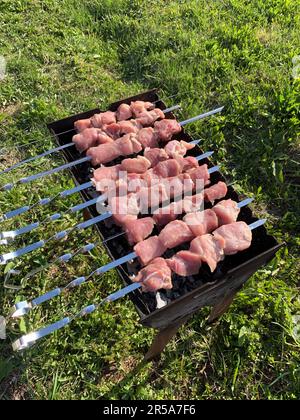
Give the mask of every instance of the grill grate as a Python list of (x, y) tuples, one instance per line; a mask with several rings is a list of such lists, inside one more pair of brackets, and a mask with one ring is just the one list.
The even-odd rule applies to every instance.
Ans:
[[(173, 290), (165, 290), (158, 292), (165, 306), (157, 310), (157, 301), (155, 293), (142, 293), (139, 289), (129, 295), (140, 316), (142, 324), (153, 327), (163, 328), (192, 312), (196, 311), (198, 307), (203, 306), (203, 298), (208, 306), (238, 283), (243, 284), (251, 274), (255, 272), (260, 266), (269, 261), (280, 247), (275, 238), (267, 234), (266, 229), (262, 226), (253, 232), (252, 244), (250, 248), (233, 256), (227, 256), (218, 266), (217, 270), (213, 273), (204, 265), (200, 270), (198, 275), (184, 278), (173, 274)], [(101, 110), (96, 109), (48, 124), (49, 129), (55, 137), (59, 146), (69, 143), (72, 139), (73, 133), (69, 131), (77, 119), (88, 118)], [(106, 242), (104, 246), (112, 259), (117, 259), (129, 253), (133, 250), (128, 244), (126, 238), (121, 236)], [(158, 107), (165, 109), (166, 105), (160, 100), (156, 89), (111, 104), (110, 110), (115, 111), (121, 103), (129, 103), (134, 100), (156, 102)], [(90, 181), (92, 170), (90, 163), (85, 163), (70, 170), (76, 184), (82, 184)], [(96, 225), (100, 238), (104, 240), (121, 233), (121, 229), (108, 220)], [(116, 268), (125, 285), (131, 284), (130, 276), (136, 274), (140, 268), (138, 261), (128, 264)], [(248, 207), (243, 207), (240, 212), (238, 220), (242, 220), (249, 224), (256, 220), (251, 211)], [(62, 150), (67, 162), (71, 162), (83, 156), (74, 148)], [(97, 193), (93, 187), (80, 193), (84, 201), (97, 197)], [(226, 181), (220, 173), (216, 172), (211, 177), (212, 184), (222, 181)], [(238, 195), (230, 185), (226, 197), (238, 201)], [(190, 142), (192, 138), (183, 130), (176, 138)], [(196, 147), (188, 152), (187, 156), (195, 156), (203, 152), (200, 148)], [(169, 250), (165, 255), (169, 257), (179, 250), (188, 248), (187, 244), (173, 250)], [(91, 206), (88, 211), (91, 217), (98, 216), (96, 206)], [(121, 162), (121, 158), (110, 162), (107, 167)], [(202, 163), (207, 163), (209, 167), (215, 166), (207, 159)], [(171, 112), (166, 118), (175, 118)], [(212, 206), (210, 204), (206, 204), (206, 209)]]

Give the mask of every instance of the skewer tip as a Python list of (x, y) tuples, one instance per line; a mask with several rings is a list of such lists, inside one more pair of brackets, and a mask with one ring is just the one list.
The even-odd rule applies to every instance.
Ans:
[(255, 229), (263, 225), (264, 225), (267, 220), (268, 219), (260, 219), (250, 224), (249, 227), (251, 230)]
[(196, 139), (198, 140), (194, 140), (190, 142), (190, 144), (195, 145), (199, 144), (201, 140), (202, 139)]

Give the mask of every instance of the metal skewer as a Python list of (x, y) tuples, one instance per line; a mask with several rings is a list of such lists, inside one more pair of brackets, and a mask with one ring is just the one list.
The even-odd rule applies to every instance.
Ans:
[[(0, 218), (0, 223), (13, 218), (22, 214), (38, 206), (42, 206), (50, 204), (58, 198), (63, 198), (92, 187), (93, 187), (92, 181), (85, 183), (71, 189), (65, 190), (51, 197), (46, 197), (39, 200), (30, 206), (25, 206), (15, 209), (4, 214)], [(200, 139), (189, 142), (191, 144), (197, 145), (200, 141)]]
[[(15, 145), (10, 147), (5, 146), (6, 150), (16, 149), (20, 149), (44, 141), (44, 139), (39, 139), (41, 140), (34, 140), (24, 144), (19, 145)], [(61, 132), (60, 133), (56, 133), (56, 136), (62, 135), (72, 131), (74, 131), (73, 127), (72, 129)], [(178, 92), (177, 94), (171, 95), (165, 98), (164, 100), (171, 99), (179, 96)], [(151, 102), (154, 104), (163, 100), (161, 99), (155, 100), (157, 101)], [(169, 108), (169, 113), (171, 109), (173, 107)], [(187, 93), (189, 92), (184, 92)], [(104, 112), (106, 111), (101, 111)], [(1, 153), (1, 148), (0, 151)], [(180, 105), (179, 106), (180, 108)]]
[[(6, 264), (9, 261), (13, 259), (18, 258), (24, 255), (32, 252), (38, 249), (43, 247), (47, 244), (52, 241), (58, 241), (64, 239), (72, 232), (76, 230), (83, 230), (109, 218), (112, 216), (112, 212), (105, 212), (105, 213), (69, 228), (56, 233), (49, 238), (44, 240), (41, 240), (32, 244), (11, 252), (4, 254), (0, 255), (0, 265)], [(213, 173), (219, 170), (219, 166), (215, 166), (208, 170), (209, 174)]]
[[(13, 306), (11, 317), (18, 317), (22, 316), (26, 314), (35, 307), (40, 305), (45, 302), (51, 300), (55, 297), (65, 292), (75, 288), (86, 282), (95, 275), (101, 275), (112, 269), (137, 258), (136, 252), (132, 252), (126, 256), (122, 257), (99, 268), (95, 270), (87, 276), (83, 276), (79, 277), (72, 281), (64, 287), (59, 287), (52, 290), (38, 297), (30, 302), (24, 301), (18, 303)], [(253, 200), (252, 198), (248, 198), (236, 204), (238, 208), (244, 207), (251, 203)]]
[[(175, 105), (173, 106), (172, 106), (161, 111), (165, 114), (181, 108), (181, 105)], [(75, 127), (74, 127), (70, 129), (62, 132), (61, 133), (57, 133), (56, 136), (62, 135), (65, 134), (76, 131)], [(153, 102), (153, 104), (160, 101), (160, 100)], [(122, 121), (118, 121), (116, 122), (120, 122)]]
[[(13, 343), (12, 346), (14, 351), (18, 351), (23, 350), (35, 344), (35, 342), (44, 337), (51, 334), (69, 324), (76, 319), (92, 313), (105, 303), (115, 301), (142, 287), (142, 283), (133, 283), (109, 295), (97, 304), (92, 304), (85, 307), (78, 312), (78, 313), (68, 317), (66, 317), (56, 322), (38, 330), (22, 336)], [(261, 219), (249, 225), (249, 228), (252, 230), (261, 226), (266, 222), (266, 219)]]
[[(10, 150), (15, 148), (20, 149), (44, 141), (44, 139), (39, 139), (41, 140), (36, 140), (26, 143), (27, 144), (16, 145), (9, 147), (6, 146), (5, 148), (6, 150)], [(178, 97), (179, 93), (177, 93), (164, 98), (164, 100), (171, 99)], [(71, 129), (70, 129), (59, 133), (56, 133), (56, 136), (62, 135), (75, 130)], [(162, 99), (159, 99), (155, 101), (152, 103), (154, 104), (162, 101)], [(188, 91), (184, 93), (186, 94), (189, 93)], [(0, 153), (1, 151), (3, 149), (0, 149)], [(106, 111), (101, 111), (104, 112)]]
[[(51, 154), (59, 152), (67, 148), (69, 148), (75, 146), (75, 143), (71, 142), (70, 143), (57, 147), (53, 148), (33, 157), (29, 158), (17, 163), (6, 169), (0, 172), (0, 175), (7, 173), (24, 165), (25, 164), (29, 163)], [(180, 105), (175, 105), (171, 107), (164, 110), (163, 109), (163, 113), (167, 113), (175, 110), (180, 108)], [(60, 135), (73, 131), (75, 131), (75, 127), (71, 129), (66, 131), (58, 134), (56, 135)]]
[(211, 116), (217, 113), (220, 113), (224, 108), (224, 106), (223, 106), (221, 107), (220, 107), (202, 114), (200, 115), (202, 116), (196, 116), (179, 123), (182, 126), (186, 126), (184, 125), (200, 120), (198, 119), (203, 119), (207, 117)]
[[(63, 170), (68, 169), (83, 163), (91, 161), (93, 159), (88, 156), (77, 160), (49, 170), (42, 172), (23, 178), (11, 183), (9, 183), (1, 187), (0, 190), (9, 191), (13, 189), (16, 185), (21, 184), (26, 184), (32, 182), (49, 175), (59, 172)], [(188, 124), (202, 119), (221, 111), (223, 107), (196, 116), (187, 120), (180, 122), (179, 125), (184, 126)]]
[(4, 214), (0, 219), (0, 223), (13, 218), (22, 214), (38, 206), (42, 206), (47, 205), (51, 203), (55, 200), (60, 197), (61, 198), (66, 197), (86, 189), (93, 187), (93, 183), (91, 181), (86, 183), (77, 186), (71, 189), (68, 189), (61, 192), (51, 197), (46, 197), (41, 199), (29, 206), (24, 206), (11, 211)]
[[(62, 213), (55, 213), (51, 215), (46, 217), (45, 219), (40, 222), (36, 222), (25, 226), (17, 230), (0, 232), (0, 240), (2, 241), (2, 245), (6, 245), (17, 237), (24, 234), (28, 233), (46, 224), (57, 220), (68, 214), (74, 213), (85, 209), (93, 205), (103, 202), (107, 199), (107, 194), (103, 194), (86, 202), (81, 203), (71, 207)], [(209, 151), (196, 157), (196, 161), (200, 161), (210, 157), (213, 153), (213, 151)]]
[[(96, 241), (95, 243), (89, 243), (83, 246), (72, 252), (69, 252), (56, 257), (51, 261), (33, 270), (26, 274), (22, 280), (22, 284), (26, 282), (27, 279), (35, 275), (51, 266), (55, 264), (66, 263), (70, 262), (75, 256), (86, 253), (91, 251), (99, 245), (104, 244), (119, 237), (123, 236), (127, 233), (124, 231), (122, 231), (103, 240)], [(162, 203), (161, 209), (169, 205), (169, 203)], [(181, 200), (181, 197), (175, 197), (174, 202)], [(4, 287), (11, 288), (5, 280)], [(253, 201), (253, 199), (249, 199), (248, 204)], [(15, 270), (12, 270), (7, 273), (13, 272)], [(195, 192), (196, 195), (199, 192)]]
[[(125, 235), (127, 233), (124, 231), (122, 231), (103, 240), (96, 241), (95, 243), (89, 243), (73, 251), (54, 257), (54, 259), (37, 268), (32, 270), (23, 277), (22, 282), (22, 286), (17, 288), (23, 288), (26, 280), (55, 264), (66, 263), (70, 262), (75, 256), (86, 253), (91, 251), (99, 245), (102, 245), (108, 242), (117, 238)], [(13, 269), (8, 271), (6, 278), (5, 277), (4, 287), (16, 289), (14, 288), (16, 287), (8, 283), (8, 277), (16, 271)], [(165, 207), (169, 206), (169, 203), (163, 204), (162, 202), (161, 209)], [(181, 197), (175, 197), (174, 202), (182, 199)], [(253, 201), (253, 199), (249, 199), (248, 204)], [(196, 194), (199, 192), (197, 191), (194, 193)]]

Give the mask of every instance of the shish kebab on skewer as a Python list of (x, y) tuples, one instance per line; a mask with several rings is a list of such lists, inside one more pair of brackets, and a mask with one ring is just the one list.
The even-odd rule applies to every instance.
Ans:
[[(19, 144), (12, 146), (9, 148), (6, 147), (6, 149), (16, 148), (21, 149), (19, 148), (27, 147), (34, 144), (35, 144), (45, 140), (43, 139), (39, 139), (41, 140), (37, 140), (31, 141), (27, 143), (19, 145)], [(76, 131), (76, 127), (75, 126), (72, 128), (56, 134), (58, 136), (72, 132)], [(158, 102), (161, 102), (161, 99), (156, 100), (158, 101), (151, 102), (152, 106)], [(175, 97), (178, 95), (172, 95), (168, 97), (165, 99), (170, 99)], [(131, 101), (134, 102), (145, 102), (143, 101)], [(146, 108), (145, 106), (145, 110), (147, 110)], [(100, 114), (102, 114), (101, 112)], [(95, 113), (94, 115), (96, 115)]]
[[(63, 191), (52, 197), (46, 197), (41, 199), (29, 206), (25, 206), (15, 209), (4, 214), (0, 219), (0, 223), (6, 220), (13, 218), (26, 212), (38, 206), (44, 206), (50, 204), (58, 198), (63, 198), (73, 194), (84, 190), (89, 188), (93, 186), (92, 182), (88, 182), (81, 185), (75, 187), (71, 189)], [(82, 163), (81, 159), (64, 165), (62, 166), (46, 172), (45, 176), (54, 173), (61, 171), (59, 170), (67, 169)], [(208, 116), (213, 115), (217, 112), (221, 112), (224, 107), (214, 110), (210, 111), (202, 115), (202, 119)], [(11, 184), (7, 184), (7, 190), (9, 190)], [(197, 140), (194, 142), (190, 142), (196, 144)]]
[[(191, 192), (197, 188), (197, 182), (200, 180), (205, 180), (207, 184), (211, 174), (219, 170), (218, 165), (208, 169), (207, 165), (203, 165), (192, 169), (189, 173), (185, 173), (178, 176), (165, 179), (158, 184), (148, 188), (147, 187), (143, 188), (136, 193), (131, 193), (127, 196), (129, 200), (133, 200), (135, 204), (135, 209), (138, 208), (138, 211), (145, 211), (148, 209), (144, 207), (145, 200), (140, 200), (140, 198), (148, 195), (155, 188), (163, 190), (163, 195), (160, 191), (154, 195), (157, 205), (163, 201), (173, 198), (175, 193), (179, 194)], [(10, 260), (17, 258), (43, 247), (48, 243), (52, 241), (58, 241), (64, 239), (73, 231), (85, 229), (112, 216), (112, 212), (107, 212), (96, 217), (84, 222), (82, 222), (68, 229), (59, 232), (47, 239), (39, 241), (14, 251), (0, 255), (0, 264), (5, 264)], [(172, 189), (169, 185), (173, 185)]]
[[(136, 255), (139, 259), (140, 264), (143, 266), (150, 264), (152, 260), (159, 259), (168, 249), (172, 249), (187, 242), (191, 241), (195, 238), (203, 235), (205, 236), (219, 227), (236, 221), (241, 208), (247, 205), (253, 201), (252, 199), (246, 199), (239, 203), (230, 199), (221, 201), (210, 209), (200, 210), (199, 198), (196, 202), (196, 208), (189, 206), (189, 210), (183, 218), (183, 220), (172, 220), (163, 227), (158, 236), (151, 236), (147, 239), (135, 239), (137, 243), (134, 248)], [(93, 276), (105, 273), (111, 263), (94, 271), (87, 277), (78, 277), (63, 288), (56, 288), (40, 296), (29, 303), (25, 301), (16, 304), (13, 309), (13, 316), (20, 316), (30, 311), (33, 307), (37, 306), (46, 301), (50, 300), (64, 292), (80, 286)], [(211, 244), (211, 254), (216, 254), (219, 248), (215, 244)], [(212, 272), (215, 268), (209, 259), (207, 260)], [(176, 262), (170, 258), (170, 265), (175, 266)], [(148, 291), (154, 291), (149, 286)], [(122, 258), (113, 262), (115, 263), (122, 259)], [(184, 258), (182, 255), (178, 258)], [(170, 288), (170, 284), (168, 287), (161, 288)]]
[[(135, 282), (118, 291), (111, 294), (98, 303), (89, 305), (85, 307), (77, 313), (71, 316), (66, 317), (54, 323), (35, 331), (22, 336), (13, 343), (12, 346), (14, 351), (18, 351), (23, 350), (35, 344), (39, 340), (68, 325), (76, 319), (92, 313), (105, 303), (115, 301), (138, 289), (143, 287), (143, 282)], [(266, 220), (262, 219), (248, 225), (243, 222), (237, 222), (217, 228), (211, 235), (219, 239), (225, 256), (228, 252), (232, 256), (231, 247), (232, 241), (236, 242), (234, 253), (244, 250), (251, 245), (252, 237), (252, 230), (264, 224)], [(166, 266), (162, 267), (155, 264), (153, 267), (155, 272), (164, 269), (163, 278), (166, 279), (166, 277), (171, 276), (171, 270), (168, 272)], [(202, 257), (202, 253), (198, 255), (200, 262)], [(238, 224), (238, 228), (234, 227)]]
[[(15, 144), (12, 146), (7, 146), (6, 145), (5, 150), (16, 149), (21, 149), (41, 142), (45, 140), (44, 139), (41, 139), (32, 141), (22, 144)], [(67, 130), (65, 130), (62, 132), (56, 133), (57, 137), (58, 136), (72, 132), (76, 131), (75, 127), (72, 128)], [(170, 95), (164, 98), (167, 100), (168, 99), (172, 99), (178, 97), (178, 93), (171, 95)], [(162, 101), (162, 99), (158, 99), (155, 101), (154, 101), (150, 103), (156, 104)], [(2, 149), (1, 148), (0, 151), (0, 155), (2, 151)], [(184, 92), (187, 94), (190, 92)], [(135, 101), (130, 101), (133, 102)]]
[[(152, 161), (149, 161), (150, 157), (145, 153), (149, 158), (139, 156), (136, 158), (124, 159), (121, 164), (110, 167), (102, 167), (96, 170), (94, 175), (98, 182), (102, 179), (102, 183), (107, 185), (112, 183), (109, 181), (122, 182), (122, 176), (131, 174), (141, 178), (142, 182), (144, 177), (151, 175), (153, 170), (152, 180), (157, 183), (160, 179), (175, 175), (176, 168), (178, 174), (185, 171), (190, 168), (198, 166), (198, 162), (207, 158), (213, 154), (213, 152), (207, 152), (197, 157), (184, 157), (187, 151), (196, 146), (194, 141), (192, 144), (182, 141), (173, 140), (163, 149), (150, 149), (148, 153), (152, 153)], [(106, 200), (107, 196), (102, 195), (88, 201), (71, 207), (62, 213), (55, 213), (46, 217), (44, 220), (27, 225), (17, 230), (0, 232), (0, 241), (4, 246), (19, 236), (30, 232), (48, 223), (61, 219), (64, 215), (77, 212), (96, 204)], [(157, 159), (163, 155), (165, 162), (156, 162)], [(155, 164), (152, 169), (149, 168), (154, 162)], [(134, 170), (141, 172), (139, 175)], [(154, 152), (157, 152), (155, 160)], [(142, 171), (145, 169), (144, 174)]]
[[(187, 143), (191, 147), (198, 144), (200, 142), (200, 138), (199, 140), (194, 140), (188, 143), (187, 142), (174, 140), (169, 142), (163, 149), (153, 148), (155, 149), (146, 148), (144, 151), (143, 156), (147, 158), (148, 161), (150, 161), (151, 167), (160, 161), (165, 160), (178, 154), (184, 156), (187, 150)], [(10, 211), (2, 215), (0, 219), (0, 223), (25, 213), (38, 206), (44, 206), (50, 204), (58, 198), (64, 198), (68, 196), (72, 195), (78, 192), (83, 191), (90, 188), (94, 186), (93, 182), (90, 181), (73, 188), (62, 191), (54, 196), (48, 197), (43, 198), (29, 206), (24, 206)], [(100, 172), (106, 169), (111, 171), (116, 167), (121, 168), (117, 165), (113, 165), (115, 166), (107, 167), (102, 166), (96, 171)], [(141, 160), (142, 156), (139, 155), (137, 158), (126, 158), (126, 164), (128, 167), (128, 161), (131, 160), (135, 162), (139, 159)], [(122, 166), (124, 160), (121, 163)]]
[[(143, 126), (141, 122), (134, 120), (130, 121), (123, 121), (116, 123), (107, 124), (100, 128), (88, 128), (78, 134), (73, 136), (72, 141), (66, 145), (63, 145), (47, 151), (41, 154), (18, 163), (3, 171), (4, 174), (25, 164), (49, 155), (54, 152), (58, 152), (64, 150), (69, 147), (75, 146), (81, 152), (88, 150), (91, 146), (95, 146), (104, 143), (114, 142), (116, 140), (126, 134), (135, 133), (136, 135), (141, 131), (143, 134)], [(164, 112), (168, 112), (173, 109), (178, 107), (177, 105), (164, 111), (160, 110), (156, 113), (156, 117), (152, 117), (153, 124), (159, 118), (165, 118)], [(2, 188), (5, 190), (11, 190), (9, 183)], [(77, 165), (82, 162), (79, 158)], [(103, 114), (96, 114), (96, 116), (100, 116)]]
[[(116, 134), (119, 130), (120, 136), (129, 132), (136, 132), (139, 127), (147, 126), (153, 124), (158, 118), (165, 118), (165, 114), (166, 114), (180, 108), (180, 105), (175, 105), (164, 110), (157, 108), (149, 112), (148, 112), (146, 108), (140, 114), (140, 118), (137, 120), (132, 120), (135, 124), (125, 120), (119, 119), (117, 120), (123, 122), (117, 126), (116, 119), (106, 116), (108, 114), (115, 114), (109, 111), (95, 115), (89, 119), (95, 123), (90, 125), (91, 129), (87, 130), (85, 136), (81, 135), (72, 137), (76, 140), (64, 145), (53, 148), (35, 156), (26, 159), (15, 164), (10, 167), (0, 171), (0, 175), (7, 173), (24, 165), (35, 161), (39, 159), (50, 155), (54, 153), (60, 152), (77, 144), (77, 140), (82, 143), (82, 139), (86, 136), (87, 141), (94, 142), (97, 140), (97, 136), (99, 135), (99, 141), (102, 135), (103, 140), (108, 141), (113, 140), (113, 137), (109, 137), (111, 132), (112, 133)], [(119, 116), (122, 118), (126, 116), (124, 113)], [(83, 120), (78, 120), (74, 125), (81, 122)], [(85, 150), (89, 147), (83, 147), (81, 151)], [(111, 123), (113, 127), (108, 127)], [(101, 125), (101, 119), (102, 118), (103, 122)], [(154, 104), (150, 105), (154, 108)], [(102, 127), (104, 131), (100, 131)], [(61, 132), (56, 135), (62, 134)], [(120, 106), (126, 104), (121, 104)], [(73, 129), (69, 131), (76, 130)]]
[(153, 218), (147, 217), (135, 220), (123, 218), (123, 223), (119, 226), (124, 230), (102, 241), (100, 240), (94, 243), (89, 243), (71, 252), (70, 251), (54, 258), (53, 260), (37, 268), (32, 270), (23, 277), (22, 282), (22, 286), (16, 286), (9, 283), (10, 275), (15, 273), (15, 270), (10, 270), (7, 274), (5, 281), (5, 287), (10, 288), (23, 288), (27, 280), (31, 277), (48, 268), (53, 265), (63, 263), (68, 263), (76, 256), (87, 253), (95, 249), (98, 245), (106, 243), (121, 236), (126, 235), (130, 243), (135, 243), (143, 239), (139, 230), (142, 229), (142, 235), (146, 235), (142, 225), (146, 220), (146, 229), (148, 229), (147, 225), (151, 227), (156, 224), (160, 229), (171, 221), (175, 220), (178, 215), (198, 211), (202, 205), (203, 201), (212, 203), (216, 200), (223, 198), (227, 192), (227, 187), (225, 183), (221, 181), (199, 193), (193, 195), (189, 195), (181, 199), (176, 198), (172, 203), (164, 205), (153, 211)]
[[(154, 292), (162, 288), (167, 289), (172, 289), (171, 271), (183, 277), (194, 275), (198, 273), (201, 266), (204, 263), (208, 265), (211, 272), (214, 272), (218, 263), (224, 259), (226, 255), (233, 255), (250, 247), (252, 239), (252, 235), (250, 227), (244, 221), (236, 221), (234, 217), (233, 221), (208, 230), (213, 233), (204, 233), (193, 237), (191, 241), (189, 250), (178, 251), (173, 257), (166, 259), (159, 257), (153, 258), (146, 267), (140, 270), (138, 274), (132, 281), (141, 283), (144, 291), (150, 291)], [(223, 207), (221, 201), (218, 205), (218, 210), (228, 208), (228, 203)], [(228, 212), (225, 217), (230, 220)], [(221, 217), (223, 219), (224, 213)], [(166, 275), (166, 268), (168, 274)]]
[[(29, 183), (44, 177), (78, 165), (86, 162), (90, 162), (94, 165), (98, 165), (102, 163), (107, 163), (120, 156), (129, 156), (138, 153), (143, 149), (147, 147), (156, 147), (158, 139), (162, 140), (164, 142), (168, 142), (174, 134), (180, 133), (182, 127), (188, 124), (203, 119), (203, 115), (207, 116), (207, 112), (206, 114), (201, 114), (186, 120), (179, 123), (175, 120), (166, 120), (157, 121), (154, 128), (149, 127), (152, 131), (147, 131), (143, 137), (139, 140), (135, 134), (128, 134), (116, 140), (112, 143), (104, 143), (99, 146), (88, 149), (87, 156), (77, 160), (46, 171), (41, 172), (18, 180), (7, 184), (1, 187), (0, 190), (9, 191), (13, 189), (16, 185)], [(164, 124), (157, 125), (162, 122), (164, 122)]]
[[(176, 219), (177, 216), (183, 213), (198, 211), (200, 207), (197, 206), (198, 202), (203, 200), (204, 195), (204, 201), (212, 203), (216, 200), (223, 198), (227, 192), (227, 185), (221, 181), (205, 189), (203, 192), (188, 196), (182, 199), (176, 199), (170, 204), (164, 205), (153, 212), (154, 223), (161, 228), (162, 227), (171, 221)], [(37, 268), (32, 270), (23, 277), (22, 282), (22, 286), (17, 286), (17, 288), (23, 288), (27, 280), (33, 276), (55, 264), (66, 263), (70, 262), (75, 257), (81, 254), (85, 254), (95, 249), (98, 245), (102, 245), (121, 236), (128, 234), (127, 226), (125, 225), (122, 232), (111, 236), (102, 241), (102, 239), (94, 243), (88, 243), (77, 249), (53, 258), (53, 260)], [(16, 286), (8, 284), (9, 272), (5, 283), (5, 287), (12, 288), (16, 288)], [(128, 227), (133, 224), (130, 221)]]
[[(1, 240), (2, 244), (6, 244), (8, 240), (10, 240), (19, 235), (27, 233), (41, 225), (37, 222), (20, 229), (16, 231), (3, 232)], [(26, 206), (7, 213), (3, 216), (3, 220), (10, 218), (23, 213), (27, 211), (31, 208), (35, 206), (36, 203), (30, 207)], [(80, 206), (75, 206), (69, 211), (78, 211), (95, 203), (98, 199), (94, 199), (89, 202)], [(53, 221), (57, 220), (62, 216), (58, 212), (47, 218), (47, 221)], [(87, 183), (80, 187), (76, 187), (73, 191), (76, 192), (88, 188), (91, 184)], [(39, 204), (45, 205), (54, 200), (52, 199), (46, 198), (39, 201)], [(166, 128), (163, 130), (164, 134), (164, 138), (166, 138), (166, 134), (169, 138), (172, 133), (173, 128), (171, 126), (171, 131), (166, 130)], [(174, 120), (168, 120), (173, 123), (172, 124), (173, 127), (174, 123), (178, 130), (179, 124)], [(49, 174), (50, 170), (37, 175), (41, 177)], [(70, 195), (70, 191), (72, 193), (72, 190), (64, 192), (66, 195)], [(71, 164), (66, 164), (59, 168), (63, 168)], [(200, 117), (197, 115), (196, 120)], [(149, 150), (148, 154), (152, 153)], [(167, 145), (165, 148), (168, 148), (168, 143)], [(153, 136), (154, 131), (151, 135)], [(70, 163), (73, 164), (74, 162)]]
[[(110, 111), (103, 112), (95, 115), (89, 118), (76, 121), (74, 124), (75, 129), (79, 132), (81, 132), (88, 128), (102, 128), (107, 125), (116, 123), (122, 121), (129, 120), (133, 118), (138, 118), (145, 117), (148, 123), (150, 116), (150, 121), (159, 117), (161, 110), (160, 108), (155, 108), (154, 103), (150, 102), (138, 101), (134, 101), (129, 104), (124, 103), (120, 104), (116, 112)], [(155, 111), (153, 114), (153, 109)]]

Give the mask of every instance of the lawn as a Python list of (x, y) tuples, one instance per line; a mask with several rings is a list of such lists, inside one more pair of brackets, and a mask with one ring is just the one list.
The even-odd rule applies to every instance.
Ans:
[[(252, 206), (256, 216), (267, 217), (268, 231), (287, 244), (271, 263), (253, 276), (236, 298), (229, 311), (214, 325), (207, 326), (208, 308), (199, 313), (182, 329), (163, 354), (161, 360), (142, 366), (134, 373), (155, 333), (139, 325), (137, 313), (129, 299), (119, 301), (59, 332), (22, 354), (12, 353), (11, 343), (21, 334), (58, 319), (66, 313), (78, 310), (85, 304), (100, 299), (121, 286), (116, 273), (108, 273), (100, 280), (88, 283), (78, 291), (57, 299), (20, 321), (8, 321), (7, 339), (0, 342), (0, 399), (87, 399), (92, 398), (157, 399), (300, 399), (300, 308), (299, 287), (300, 153), (299, 132), (300, 84), (300, 0), (222, 0), (218, 1), (108, 0), (57, 1), (51, 0), (0, 0), (1, 34), (0, 53), (7, 61), (6, 76), (0, 83), (0, 141), (9, 151), (1, 152), (0, 163), (2, 169), (21, 159), (45, 150), (53, 144), (45, 123), (99, 106), (104, 108), (111, 102), (157, 86), (168, 105), (182, 103), (182, 110), (176, 115), (183, 119), (221, 104), (226, 108), (222, 115), (191, 125), (188, 131), (197, 138), (202, 137), (203, 150), (215, 150), (214, 159), (239, 193), (256, 198)], [(88, 256), (79, 256), (69, 265), (52, 267), (31, 278), (24, 289), (20, 289), (21, 280), (27, 272), (68, 249), (73, 249), (97, 237), (91, 228), (83, 234), (31, 255), (12, 265), (0, 266), (3, 286), (6, 271), (13, 268), (20, 272), (8, 281), (12, 288), (0, 287), (1, 315), (6, 316), (15, 301), (26, 299), (68, 282), (76, 275), (85, 274), (109, 259), (99, 247)], [(0, 194), (0, 214), (74, 185), (66, 173)], [(79, 214), (44, 227), (12, 245), (10, 249), (52, 234), (81, 220)], [(28, 174), (57, 165), (63, 161), (58, 157), (47, 159), (0, 177), (0, 185)], [(0, 225), (2, 230), (11, 230), (49, 214), (49, 209), (36, 207), (31, 213)], [(51, 205), (51, 212), (61, 211), (78, 202), (78, 195)], [(40, 142), (20, 149), (11, 146), (36, 140)], [(0, 253), (7, 252), (7, 247), (1, 246)]]

